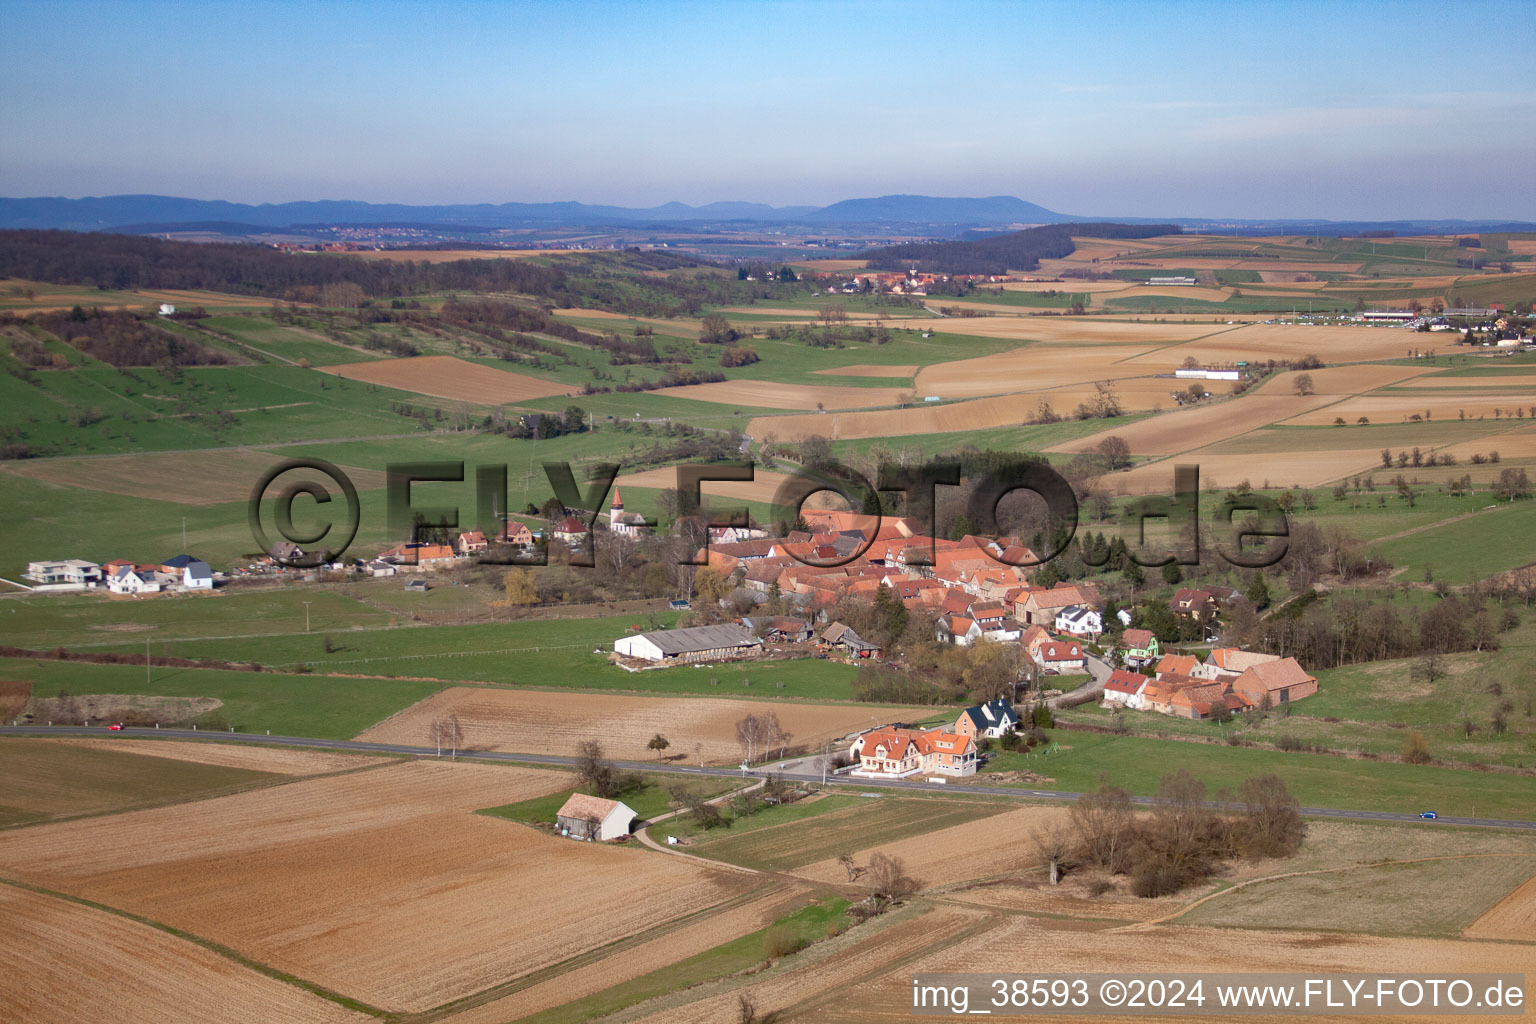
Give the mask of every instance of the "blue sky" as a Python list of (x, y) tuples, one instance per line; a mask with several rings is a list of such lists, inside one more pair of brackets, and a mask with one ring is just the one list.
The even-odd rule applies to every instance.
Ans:
[(0, 37), (0, 195), (80, 195), (144, 192), (255, 202), (334, 198), (416, 203), (575, 200), (633, 205), (739, 199), (798, 205), (898, 192), (950, 195), (1012, 194), (1063, 212), (1096, 215), (1536, 218), (1536, 23), (1528, 3), (644, 3), (36, 3), (7, 0)]

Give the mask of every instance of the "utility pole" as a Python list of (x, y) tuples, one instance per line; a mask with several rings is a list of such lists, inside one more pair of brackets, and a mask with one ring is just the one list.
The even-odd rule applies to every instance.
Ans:
[(307, 634), (310, 630), (310, 617), (309, 610), (312, 602), (308, 600), (302, 602), (305, 607), (305, 615), (306, 627), (305, 631)]
[(151, 664), (150, 659), (150, 641), (148, 637), (146, 637), (146, 685), (150, 683)]
[(186, 518), (185, 515), (182, 519), (182, 550), (184, 554), (187, 549), (186, 526)]

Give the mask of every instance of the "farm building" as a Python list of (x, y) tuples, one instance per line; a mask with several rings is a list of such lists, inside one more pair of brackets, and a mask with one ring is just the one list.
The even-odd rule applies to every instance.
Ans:
[(1242, 371), (1235, 369), (1182, 368), (1175, 371), (1175, 377), (1186, 379), (1200, 379), (1234, 381), (1241, 381)]
[(1196, 277), (1186, 276), (1152, 276), (1147, 279), (1147, 284), (1153, 286), (1165, 285), (1188, 286), (1194, 286), (1197, 282)]
[(621, 802), (583, 794), (572, 794), (557, 812), (556, 827), (560, 835), (584, 841), (608, 841), (628, 835), (633, 822), (637, 816), (633, 810)]
[(1279, 660), (1251, 665), (1230, 684), (1233, 691), (1244, 696), (1256, 706), (1261, 706), (1267, 696), (1271, 706), (1279, 706), (1317, 693), (1317, 680), (1306, 672), (1294, 658), (1287, 657)]
[(407, 581), (404, 585), (404, 589), (409, 592), (416, 592), (423, 593), (429, 590), (430, 586), (426, 580), (422, 579), (414, 579)]
[(614, 642), (613, 649), (618, 655), (653, 662), (697, 662), (725, 660), (749, 656), (762, 650), (762, 641), (742, 625), (726, 624), (646, 632), (620, 638)]
[(834, 622), (821, 633), (818, 642), (819, 646), (831, 649), (840, 649), (860, 658), (878, 658), (881, 654), (881, 648), (876, 644), (863, 639), (850, 627), (840, 622)]

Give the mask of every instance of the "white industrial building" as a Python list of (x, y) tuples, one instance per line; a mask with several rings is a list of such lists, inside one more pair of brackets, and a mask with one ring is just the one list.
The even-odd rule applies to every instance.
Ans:
[(653, 631), (622, 637), (614, 642), (613, 650), (621, 656), (660, 663), (717, 661), (748, 656), (761, 650), (763, 641), (741, 625), (724, 624), (677, 629)]

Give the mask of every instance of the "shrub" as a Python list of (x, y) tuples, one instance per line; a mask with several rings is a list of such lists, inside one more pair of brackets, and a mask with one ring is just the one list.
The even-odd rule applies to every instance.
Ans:
[(1416, 730), (1411, 730), (1405, 740), (1403, 747), (1403, 757), (1410, 764), (1422, 764), (1429, 763), (1433, 758), (1427, 740)]
[(1174, 893), (1181, 887), (1182, 879), (1179, 869), (1172, 864), (1147, 861), (1142, 864), (1133, 875), (1131, 881), (1131, 890), (1134, 895), (1143, 898), (1154, 898)]
[(806, 946), (807, 942), (796, 935), (793, 929), (788, 924), (777, 924), (769, 928), (765, 936), (765, 954), (772, 959), (780, 958), (794, 953)]

